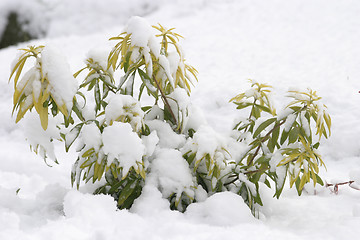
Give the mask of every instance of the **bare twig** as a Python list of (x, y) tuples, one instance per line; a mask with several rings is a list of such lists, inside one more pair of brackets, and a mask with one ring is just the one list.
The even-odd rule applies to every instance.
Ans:
[(325, 183), (325, 187), (333, 187), (333, 190), (330, 190), (336, 194), (338, 194), (339, 188), (339, 186), (344, 185), (348, 185), (352, 188), (356, 190), (359, 190), (360, 192), (360, 188), (356, 186), (353, 186), (354, 181), (349, 181), (345, 182), (337, 183), (333, 184), (329, 183)]

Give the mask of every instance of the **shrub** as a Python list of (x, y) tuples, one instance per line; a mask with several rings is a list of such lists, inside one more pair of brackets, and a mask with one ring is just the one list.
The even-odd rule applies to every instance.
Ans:
[[(13, 68), (10, 79), (14, 78), (14, 107), (13, 112), (17, 112), (16, 122), (23, 118), (27, 111), (35, 108), (40, 118), (42, 129), (46, 131), (49, 124), (48, 117), (61, 115), (64, 119), (56, 126), (68, 152), (76, 141), (78, 156), (72, 168), (71, 182), (79, 188), (80, 183), (90, 181), (103, 183), (94, 194), (110, 194), (116, 199), (119, 208), (130, 208), (145, 184), (154, 184), (170, 202), (170, 208), (182, 211), (192, 202), (219, 191), (231, 191), (241, 195), (254, 214), (262, 203), (259, 191), (260, 185), (265, 184), (270, 188), (275, 183), (275, 196), (280, 197), (287, 175), (290, 179), (290, 186), (295, 185), (300, 195), (305, 184), (309, 182), (323, 184), (317, 173), (323, 162), (317, 149), (321, 143), (314, 140), (314, 134), (326, 138), (330, 135), (331, 120), (323, 105), (318, 103), (319, 97), (311, 89), (307, 92), (289, 91), (292, 100), (282, 114), (277, 115), (269, 98), (270, 86), (252, 82), (251, 89), (229, 100), (241, 110), (249, 109), (248, 117), (235, 124), (233, 138), (222, 136), (196, 118), (195, 109), (189, 98), (192, 83), (197, 80), (197, 70), (186, 63), (179, 41), (182, 37), (171, 29), (167, 29), (160, 25), (151, 27), (141, 18), (135, 17), (130, 19), (126, 31), (110, 39), (115, 45), (104, 61), (95, 54), (86, 60), (86, 66), (72, 75), (66, 62), (53, 48), (41, 46), (21, 49), (22, 53)], [(55, 156), (48, 147), (39, 143), (31, 147), (45, 158)], [(34, 66), (20, 77), (26, 62), (34, 57)], [(84, 76), (82, 83), (78, 87), (75, 78)], [(141, 106), (150, 98), (154, 102), (147, 106)], [(115, 74), (119, 69), (122, 73), (118, 81)], [(145, 91), (149, 97), (144, 101), (142, 96)]]

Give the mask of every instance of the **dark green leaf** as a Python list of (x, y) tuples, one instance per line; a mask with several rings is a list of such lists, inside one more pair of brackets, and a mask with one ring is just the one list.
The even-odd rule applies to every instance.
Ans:
[(117, 203), (119, 208), (123, 208), (123, 205), (124, 203), (130, 196), (134, 191), (135, 190), (136, 182), (135, 184), (136, 179), (132, 179), (134, 180), (129, 180), (121, 191), (118, 198), (118, 203)]
[(142, 110), (142, 111), (146, 112), (152, 108), (152, 106), (146, 106), (141, 108)]
[(322, 180), (318, 175), (318, 174), (315, 173), (316, 177), (316, 179), (317, 183), (321, 185), (322, 186), (324, 186), (324, 184)]
[(302, 192), (302, 189), (299, 189), (301, 180), (300, 181), (300, 177), (298, 177), (295, 182), (296, 188), (299, 196), (301, 196)]
[(320, 142), (318, 142), (314, 144), (313, 147), (313, 148), (318, 149), (318, 148), (320, 144)]
[(271, 188), (271, 185), (269, 181), (267, 180), (269, 179), (265, 179), (264, 184), (270, 188)]
[(193, 162), (196, 156), (196, 153), (193, 153), (188, 156), (185, 156), (185, 158), (190, 166)]
[(97, 83), (97, 79), (93, 79), (90, 83), (88, 87), (88, 91), (92, 90), (96, 83)]
[(135, 200), (141, 195), (142, 187), (140, 183), (141, 182), (137, 182), (133, 192), (132, 193), (124, 202), (122, 206), (123, 209), (130, 209)]

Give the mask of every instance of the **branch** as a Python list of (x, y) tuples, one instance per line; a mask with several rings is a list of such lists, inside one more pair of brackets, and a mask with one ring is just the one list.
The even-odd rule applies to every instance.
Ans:
[[(246, 175), (256, 173), (268, 170), (269, 169), (271, 168), (267, 167), (265, 168), (259, 169), (251, 171), (246, 172), (242, 173)], [(229, 177), (235, 177), (234, 179), (227, 183), (224, 183), (224, 187), (225, 186), (229, 185), (233, 183), (239, 179), (239, 175), (233, 175)]]
[(332, 186), (334, 187), (334, 191), (332, 191), (336, 194), (338, 194), (338, 193), (339, 189), (338, 191), (340, 185), (348, 185), (352, 188), (356, 190), (359, 190), (360, 192), (360, 188), (358, 187), (357, 187), (350, 185), (354, 183), (354, 181), (347, 181), (349, 182), (345, 182), (333, 184), (326, 183), (325, 186), (326, 187), (332, 187)]
[(155, 82), (157, 87), (159, 90), (164, 103), (165, 107), (167, 107), (174, 121), (174, 124), (177, 125), (177, 120), (174, 114), (166, 97), (166, 96), (162, 90), (159, 84), (154, 75), (153, 74), (153, 78)]
[(265, 142), (267, 139), (271, 134), (271, 133), (285, 123), (285, 120), (283, 120), (277, 124), (261, 139), (260, 143), (251, 159), (252, 160), (250, 160), (248, 165), (251, 165), (253, 161), (258, 153), (261, 147), (261, 143)]

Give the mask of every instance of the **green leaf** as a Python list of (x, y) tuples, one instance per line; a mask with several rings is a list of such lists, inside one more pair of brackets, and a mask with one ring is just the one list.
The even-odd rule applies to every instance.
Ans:
[(145, 85), (146, 84), (142, 83), (139, 89), (139, 92), (138, 101), (140, 101), (143, 91), (145, 87)]
[(136, 72), (134, 70), (134, 72), (129, 78), (125, 87), (125, 93), (126, 95), (130, 95), (133, 96), (134, 83), (135, 75)]
[(184, 156), (184, 157), (187, 161), (190, 166), (193, 162), (196, 156), (196, 152), (194, 153), (193, 153), (188, 156)]
[(82, 155), (83, 158), (89, 157), (90, 156), (95, 153), (95, 152), (94, 148), (91, 148), (89, 149), (83, 154)]
[(302, 192), (302, 187), (300, 190), (300, 178), (298, 177), (295, 182), (296, 188), (299, 196), (301, 196)]
[(120, 192), (121, 189), (120, 189), (122, 185), (123, 185), (125, 180), (121, 180), (123, 181), (117, 181), (113, 184), (112, 184), (110, 189), (108, 190), (108, 194), (112, 195), (113, 194), (117, 192)]
[(128, 51), (126, 54), (124, 64), (124, 72), (127, 72), (130, 65), (130, 59), (132, 52), (133, 51)]
[(147, 73), (140, 69), (138, 69), (138, 72), (141, 79), (143, 83), (146, 87), (148, 92), (148, 94), (152, 95), (155, 99), (158, 99), (157, 89), (153, 84), (153, 80), (149, 77)]
[(123, 209), (130, 209), (130, 208), (134, 202), (136, 198), (137, 199), (140, 195), (142, 190), (142, 186), (141, 186), (140, 182), (137, 182), (135, 187), (132, 193), (124, 202), (122, 206)]
[(261, 114), (260, 109), (258, 107), (254, 106), (252, 109), (252, 116), (256, 118), (254, 119), (256, 119), (260, 118)]
[(318, 142), (314, 144), (313, 147), (313, 148), (318, 149), (318, 148), (320, 144), (320, 142)]
[(280, 133), (280, 127), (276, 127), (272, 133), (271, 138), (269, 140), (268, 147), (271, 153), (273, 153), (275, 149), (275, 147), (280, 148), (280, 145), (278, 144), (278, 140)]
[(265, 179), (264, 184), (270, 188), (271, 188), (271, 185), (268, 179)]
[(96, 107), (95, 105), (95, 110), (96, 112), (100, 110), (101, 108), (101, 96), (100, 91), (99, 84), (98, 81), (95, 85), (94, 93), (95, 101)]
[(152, 108), (152, 106), (145, 106), (141, 108), (143, 112), (146, 112)]
[[(94, 87), (97, 81), (95, 80), (97, 79), (93, 79), (90, 83), (88, 87), (87, 91), (91, 91)], [(82, 86), (81, 84), (80, 89)]]
[(267, 120), (260, 124), (258, 128), (255, 131), (253, 135), (253, 138), (255, 138), (267, 127), (271, 124), (275, 122), (278, 119), (274, 118), (271, 118)]
[(83, 121), (85, 121), (85, 119), (82, 114), (81, 109), (80, 111), (79, 104), (76, 102), (78, 101), (74, 101), (73, 107), (72, 109), (80, 120)]
[[(282, 192), (285, 185), (286, 179), (286, 174), (284, 179), (282, 179), (282, 184), (281, 186), (277, 186), (279, 185), (278, 182), (278, 176), (276, 176), (276, 193), (275, 191), (274, 197), (279, 198)], [(286, 173), (288, 170), (288, 164), (286, 167)]]
[(265, 106), (257, 104), (254, 105), (259, 108), (261, 110), (268, 113), (272, 114), (271, 109)]
[(134, 191), (135, 189), (136, 184), (134, 184), (136, 180), (137, 179), (131, 179), (133, 180), (129, 180), (125, 186), (121, 191), (119, 195), (118, 201), (117, 205), (119, 206), (117, 207), (123, 208), (123, 205), (124, 203)]
[(319, 176), (318, 174), (314, 174), (316, 175), (316, 179), (317, 183), (321, 185), (322, 186), (324, 186), (324, 184), (322, 180)]
[(193, 137), (196, 131), (192, 128), (191, 127), (188, 131), (188, 135), (190, 138), (194, 138)]
[(241, 103), (233, 102), (237, 105), (237, 109), (241, 109), (254, 105), (252, 103), (244, 102), (239, 102)]
[(288, 137), (289, 136), (289, 132), (291, 131), (287, 132), (284, 130), (282, 133), (280, 141), (280, 145), (284, 144), (284, 143)]
[(263, 205), (260, 194), (259, 193), (258, 191), (254, 198), (254, 202), (260, 205), (260, 206), (264, 206)]
[(289, 133), (289, 144), (296, 142), (298, 140), (300, 131), (299, 127), (295, 127), (291, 129)]

